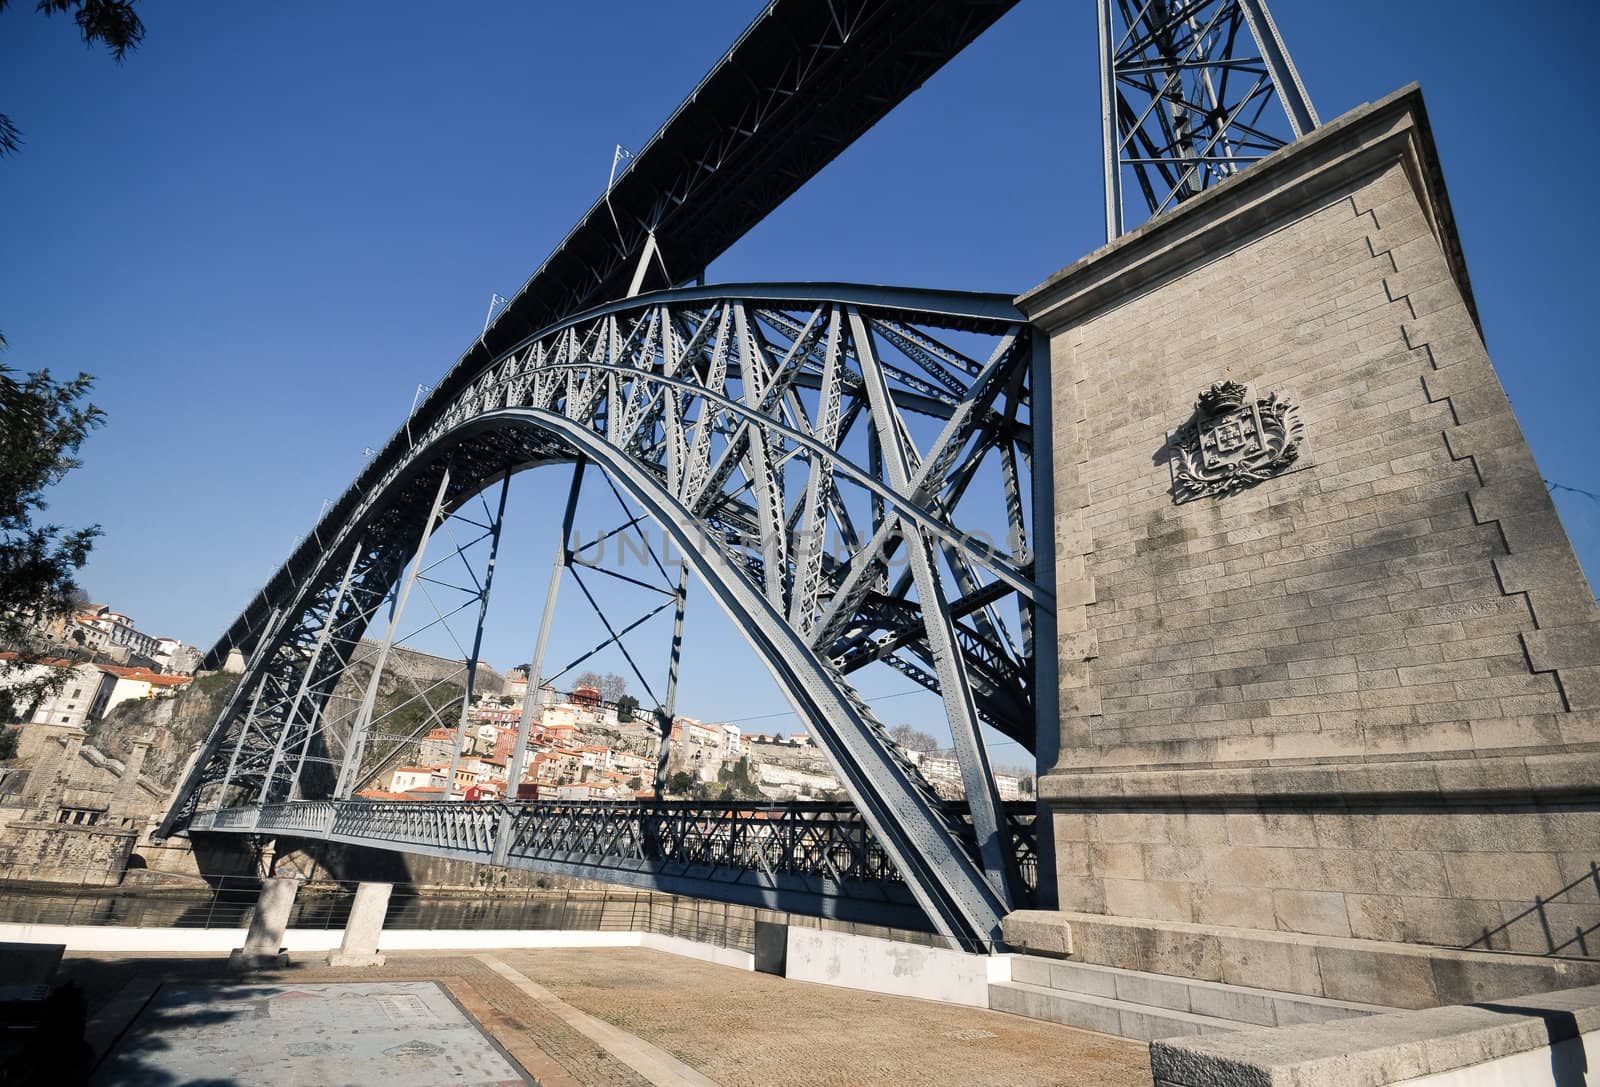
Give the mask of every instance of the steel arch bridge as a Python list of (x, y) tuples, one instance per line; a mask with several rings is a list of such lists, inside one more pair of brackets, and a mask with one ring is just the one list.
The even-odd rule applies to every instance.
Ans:
[[(1035, 352), (1031, 331), (1005, 297), (855, 287), (763, 285), (666, 291), (624, 300), (559, 323), (494, 360), (427, 427), (413, 426), (406, 449), (322, 542), (318, 561), (281, 600), (225, 718), (184, 788), (191, 805), (225, 780), (233, 803), (350, 797), (363, 735), (335, 736), (321, 717), (331, 675), (343, 668), (416, 544), (444, 515), (511, 473), (543, 465), (577, 462), (597, 469), (661, 527), (767, 667), (845, 784), (874, 838), (927, 915), (948, 933), (989, 939), (1017, 893), (1015, 849), (990, 773), (979, 722), (1033, 746), (1035, 645), (1052, 646), (1053, 597), (1035, 578), (1032, 552)], [(976, 847), (851, 686), (849, 674), (883, 660), (942, 697), (962, 770)], [(1010, 538), (995, 542), (962, 502), (985, 473), (1001, 485)]]
[[(207, 668), (236, 650), (248, 655), (244, 676), (191, 766), (161, 829), (323, 838), (676, 887), (771, 904), (798, 894), (819, 911), (881, 919), (921, 914), (941, 933), (968, 946), (998, 941), (1000, 917), (1025, 899), (1024, 869), (1049, 868), (1048, 834), (1032, 842), (1023, 817), (999, 802), (981, 730), (985, 723), (1049, 762), (1057, 713), (1047, 357), (1008, 297), (840, 284), (689, 286), (705, 266), (1006, 11), (1013, 0), (780, 0), (764, 10), (320, 521), (209, 654)], [(378, 675), (435, 527), (498, 482), (529, 468), (573, 464), (575, 480), (593, 470), (659, 526), (755, 651), (851, 795), (853, 807), (831, 812), (653, 806), (410, 804), (399, 810), (351, 798), (363, 774)], [(1178, 4), (1098, 0), (1108, 235), (1122, 230), (1122, 176), (1133, 179), (1154, 214), (1205, 189), (1317, 123), (1262, 0), (1199, 0)], [(942, 803), (852, 686), (851, 675), (872, 663), (886, 663), (942, 698), (968, 804)], [(387, 626), (364, 703), (352, 720), (337, 724), (326, 711), (334, 682), (352, 663), (362, 632)], [(1261, 109), (1276, 97), (1289, 129), (1270, 132)], [(525, 707), (510, 781), (519, 781), (530, 712)], [(490, 564), (479, 594), (485, 608), (500, 520), (492, 514)]]

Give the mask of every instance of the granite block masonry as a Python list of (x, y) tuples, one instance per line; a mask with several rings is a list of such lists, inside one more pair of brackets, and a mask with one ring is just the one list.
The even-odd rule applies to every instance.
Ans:
[(1040, 794), (1051, 806), (1060, 910), (1147, 922), (1170, 936), (1186, 925), (1303, 934), (1307, 937), (1587, 959), (1600, 952), (1600, 614), (1487, 353), (1420, 91), (1412, 87), (1351, 113), (1052, 277), (1017, 302), (1049, 341), (1060, 694), (1059, 756), (1040, 768)]
[(1499, 1087), (1508, 1083), (1532, 1087), (1562, 1087), (1587, 1081), (1588, 1050), (1600, 1042), (1600, 988), (1588, 987), (1515, 998), (1506, 1002), (1393, 1013), (1358, 1019), (1158, 1041), (1151, 1048), (1151, 1072), (1156, 1087), (1255, 1087), (1272, 1084), (1293, 1084), (1297, 1087), (1424, 1087)]

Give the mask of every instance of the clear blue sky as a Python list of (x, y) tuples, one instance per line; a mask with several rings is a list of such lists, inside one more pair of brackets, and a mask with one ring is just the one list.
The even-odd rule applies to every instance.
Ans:
[[(603, 188), (616, 142), (638, 149), (759, 8), (751, 3), (209, 5), (142, 0), (147, 41), (121, 65), (79, 42), (72, 22), (14, 3), (0, 17), (0, 109), (24, 130), (23, 152), (0, 163), (0, 319), (12, 368), (94, 373), (109, 423), (85, 448), (85, 465), (54, 492), (51, 516), (67, 524), (100, 522), (106, 533), (82, 579), (91, 595), (133, 615), (143, 629), (207, 646), (316, 516), (402, 418), (418, 382), (433, 382), (479, 329), (490, 292), (516, 289)], [(1591, 434), (1600, 385), (1585, 324), (1593, 309), (1595, 146), (1572, 126), (1600, 82), (1581, 51), (1598, 29), (1591, 5), (1279, 0), (1273, 11), (1324, 119), (1418, 79), (1426, 95), (1493, 356), (1547, 478), (1600, 493)], [(1021, 292), (1102, 242), (1093, 3), (1027, 0), (710, 269), (711, 281), (837, 279)], [(486, 656), (502, 667), (526, 658), (552, 543), (547, 525), (566, 482), (553, 471), (520, 476)], [(738, 718), (783, 710), (765, 674), (702, 597), (692, 612), (681, 709), (706, 718)], [(1600, 571), (1600, 503), (1562, 492), (1557, 503), (1592, 580)], [(883, 702), (883, 716), (931, 726), (940, 714), (930, 698)], [(562, 609), (566, 644), (593, 643), (577, 609)], [(873, 696), (906, 689), (893, 674), (867, 684)]]

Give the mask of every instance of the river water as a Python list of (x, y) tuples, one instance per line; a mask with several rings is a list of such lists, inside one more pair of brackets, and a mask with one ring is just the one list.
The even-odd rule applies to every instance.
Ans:
[[(786, 920), (788, 915), (654, 892), (619, 889), (528, 890), (487, 893), (423, 891), (397, 884), (392, 895), (385, 928), (444, 930), (565, 930), (654, 931), (753, 951), (755, 919)], [(0, 885), (0, 923), (158, 927), (237, 928), (248, 925), (259, 890), (254, 881), (233, 881), (235, 885), (209, 891), (164, 891)], [(290, 922), (292, 928), (341, 929), (353, 902), (354, 885), (307, 885), (298, 894)]]

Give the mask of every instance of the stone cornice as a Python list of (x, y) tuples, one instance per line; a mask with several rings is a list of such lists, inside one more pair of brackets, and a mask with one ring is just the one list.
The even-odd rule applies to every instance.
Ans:
[(1582, 754), (1349, 764), (1104, 772), (1052, 772), (1038, 778), (1039, 796), (1057, 810), (1081, 810), (1174, 808), (1183, 809), (1241, 805), (1308, 807), (1329, 804), (1346, 807), (1367, 804), (1437, 805), (1482, 802), (1497, 804), (1595, 803), (1600, 794), (1600, 754)]
[(1036, 326), (1050, 333), (1099, 313), (1134, 294), (1171, 279), (1281, 225), (1348, 191), (1353, 184), (1399, 162), (1414, 190), (1476, 324), (1479, 319), (1419, 85), (1412, 84), (1378, 101), (1357, 108), (1228, 180), (1157, 217), (1058, 272), (1018, 298), (1016, 304)]

